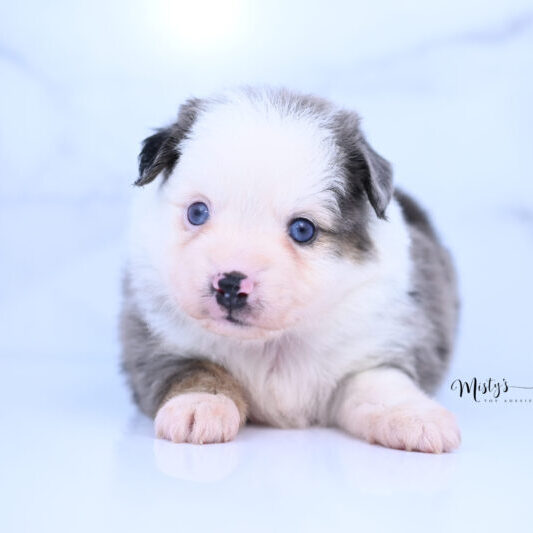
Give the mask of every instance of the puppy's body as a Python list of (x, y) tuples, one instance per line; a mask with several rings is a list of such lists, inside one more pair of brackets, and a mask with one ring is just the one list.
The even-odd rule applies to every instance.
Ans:
[[(155, 419), (158, 435), (178, 441), (206, 442), (230, 439), (247, 418), (279, 427), (303, 427), (311, 424), (338, 425), (355, 435), (390, 446), (429, 451), (449, 450), (458, 445), (458, 433), (452, 418), (421, 391), (432, 392), (444, 374), (451, 351), (456, 319), (456, 292), (453, 269), (424, 212), (406, 194), (397, 191), (391, 200), (392, 184), (389, 165), (369, 147), (359, 131), (357, 117), (321, 100), (275, 91), (241, 92), (208, 101), (193, 100), (183, 107), (177, 123), (146, 140), (141, 157), (141, 186), (161, 175), (161, 182), (136, 191), (132, 216), (131, 252), (124, 287), (125, 296), (122, 319), (123, 363), (140, 408)], [(210, 276), (240, 271), (250, 283), (244, 309), (223, 306), (216, 294), (222, 292)], [(303, 245), (290, 240), (286, 230), (292, 219), (311, 219), (317, 228), (315, 239)], [(184, 221), (184, 210), (198, 199), (209, 206), (210, 219), (198, 228)]]

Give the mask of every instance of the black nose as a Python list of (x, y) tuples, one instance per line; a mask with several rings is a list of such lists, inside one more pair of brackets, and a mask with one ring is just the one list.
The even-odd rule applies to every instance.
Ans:
[(247, 277), (239, 272), (233, 271), (235, 272), (226, 273), (223, 277), (219, 279), (216, 299), (219, 305), (230, 310), (239, 309), (246, 305), (247, 298), (247, 294), (240, 291), (241, 280)]

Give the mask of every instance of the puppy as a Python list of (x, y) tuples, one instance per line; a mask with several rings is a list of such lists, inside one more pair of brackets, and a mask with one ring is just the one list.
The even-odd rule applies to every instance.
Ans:
[(457, 448), (461, 437), (453, 416), (429, 397), (443, 377), (451, 355), (458, 307), (454, 268), (425, 213), (411, 197), (393, 187), (391, 165), (371, 148), (360, 130), (358, 116), (319, 98), (270, 89), (244, 89), (209, 99), (190, 99), (181, 108), (176, 122), (144, 140), (132, 206), (130, 249), (125, 278), (121, 328), (123, 367), (140, 410), (155, 419), (155, 435), (175, 442), (210, 443), (230, 441), (247, 420), (283, 428), (300, 428), (312, 425), (337, 426), (356, 437), (393, 448), (439, 453)]

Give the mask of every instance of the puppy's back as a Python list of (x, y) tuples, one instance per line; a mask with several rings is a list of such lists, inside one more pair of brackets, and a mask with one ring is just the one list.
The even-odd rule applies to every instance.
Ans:
[(421, 318), (428, 326), (420, 331), (427, 332), (420, 338), (415, 351), (415, 359), (419, 382), (422, 388), (428, 392), (433, 392), (441, 380), (449, 364), (454, 344), (458, 320), (459, 302), (456, 273), (450, 253), (443, 245), (427, 213), (415, 199), (400, 189), (396, 189), (394, 195), (400, 206), (411, 237), (411, 246), (410, 253), (413, 265), (410, 296), (421, 314)]

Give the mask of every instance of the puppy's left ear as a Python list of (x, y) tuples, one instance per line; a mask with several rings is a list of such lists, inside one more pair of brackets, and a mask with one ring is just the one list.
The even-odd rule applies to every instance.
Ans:
[(339, 148), (344, 157), (348, 181), (348, 191), (353, 198), (360, 198), (362, 194), (366, 195), (377, 216), (382, 219), (386, 218), (385, 212), (391, 198), (393, 190), (392, 175), (392, 168), (388, 162), (373, 150), (361, 131), (360, 126), (360, 119), (356, 113), (343, 110), (336, 114), (333, 120), (335, 136)]
[(385, 159), (375, 152), (366, 140), (361, 133), (358, 140), (357, 146), (364, 160), (362, 171), (363, 173), (362, 177), (363, 185), (371, 205), (379, 218), (386, 219), (385, 211), (390, 201), (393, 191), (392, 169), (390, 163)]

